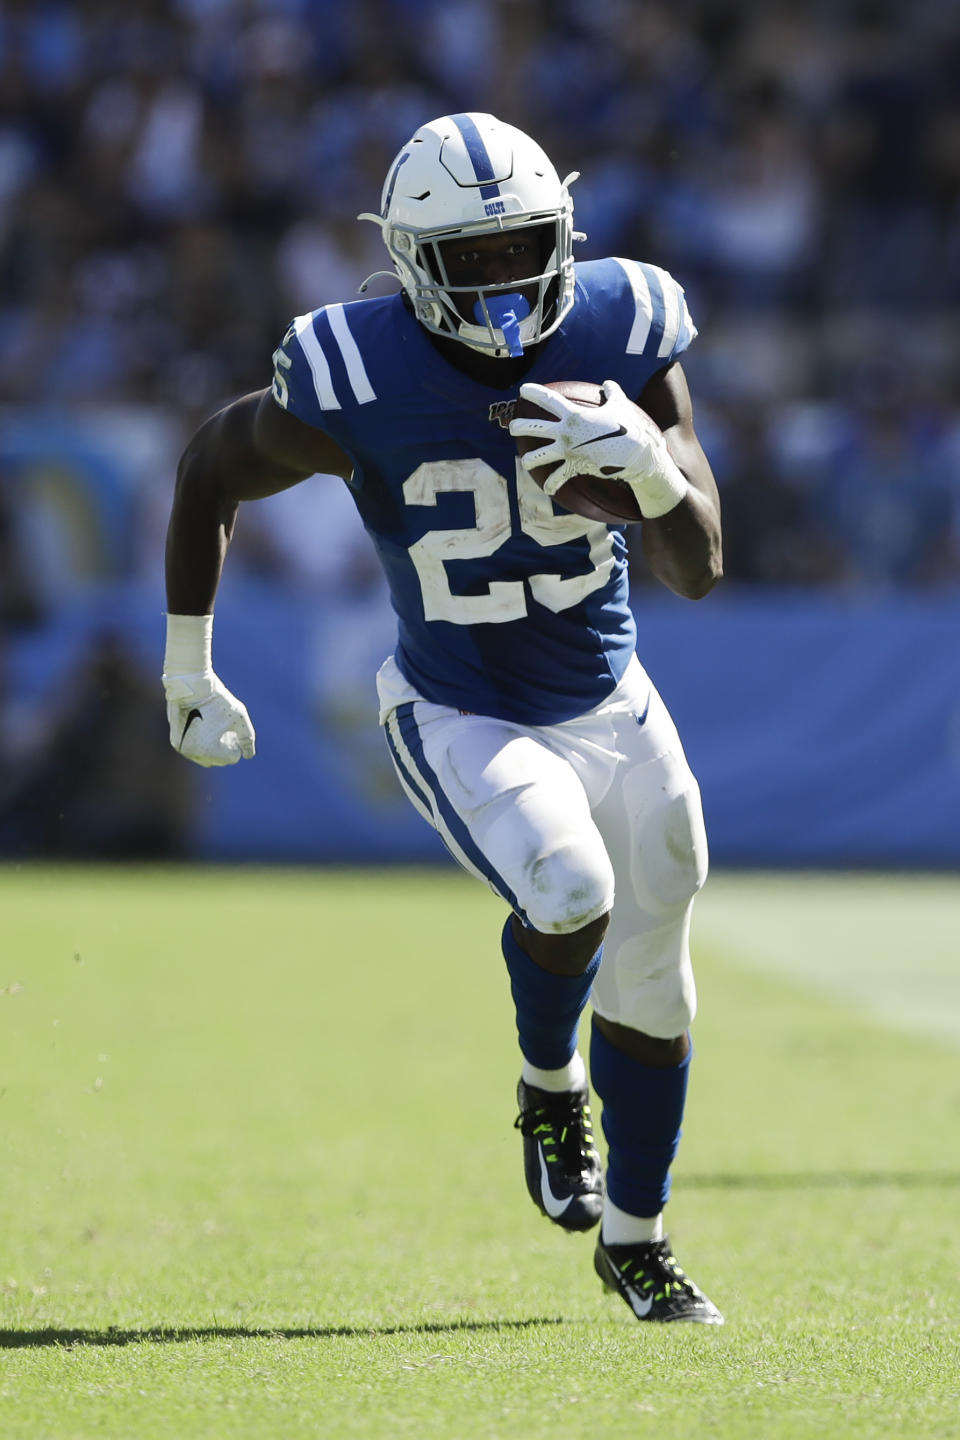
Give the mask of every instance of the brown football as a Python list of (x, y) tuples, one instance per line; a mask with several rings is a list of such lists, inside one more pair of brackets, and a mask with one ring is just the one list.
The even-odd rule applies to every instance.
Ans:
[[(612, 477), (581, 474), (569, 478), (552, 498), (564, 508), (588, 519), (611, 525), (637, 523), (642, 517), (635, 495), (627, 484)], [(585, 406), (599, 406), (605, 402), (601, 387), (591, 382), (568, 380), (551, 382), (545, 388), (557, 390), (568, 399)], [(556, 418), (533, 403), (520, 396), (515, 413), (517, 417), (551, 419)], [(541, 487), (560, 461), (535, 467), (530, 473)], [(521, 455), (545, 442), (532, 437), (517, 436), (514, 441)]]

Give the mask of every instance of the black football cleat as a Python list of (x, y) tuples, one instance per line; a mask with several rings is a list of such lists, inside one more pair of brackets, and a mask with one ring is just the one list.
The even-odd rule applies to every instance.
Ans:
[(638, 1320), (656, 1322), (682, 1321), (716, 1325), (725, 1323), (722, 1314), (685, 1274), (672, 1254), (668, 1238), (636, 1244), (610, 1245), (598, 1240), (594, 1258), (595, 1268), (606, 1290), (618, 1293)]
[(525, 1176), (528, 1190), (537, 1207), (555, 1223), (572, 1233), (590, 1230), (601, 1219), (603, 1194), (601, 1161), (593, 1139), (587, 1088), (559, 1093), (550, 1092), (528, 1085), (522, 1079), (518, 1086), (519, 1115), (515, 1123), (523, 1136)]

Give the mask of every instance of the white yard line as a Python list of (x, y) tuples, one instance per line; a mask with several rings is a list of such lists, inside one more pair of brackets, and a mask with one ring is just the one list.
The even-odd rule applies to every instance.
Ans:
[(891, 1025), (932, 1035), (960, 1046), (960, 877), (784, 873), (746, 874), (729, 872), (712, 875), (694, 908), (693, 950), (712, 950), (734, 963), (788, 978), (850, 1000), (863, 1012)]

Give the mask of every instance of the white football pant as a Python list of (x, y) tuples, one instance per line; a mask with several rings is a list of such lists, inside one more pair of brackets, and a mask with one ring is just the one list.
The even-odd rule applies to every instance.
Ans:
[(508, 902), (524, 923), (544, 933), (571, 933), (612, 909), (602, 962), (590, 997), (597, 1014), (665, 1040), (683, 1034), (694, 1018), (696, 995), (689, 950), (691, 903), (707, 874), (707, 849), (699, 789), (687, 763), (672, 718), (635, 656), (618, 688), (600, 706), (576, 719), (548, 726), (525, 725), (469, 714), (417, 698), (391, 658), (378, 676), (387, 739), (402, 787), (413, 805), (439, 833), (455, 859)]

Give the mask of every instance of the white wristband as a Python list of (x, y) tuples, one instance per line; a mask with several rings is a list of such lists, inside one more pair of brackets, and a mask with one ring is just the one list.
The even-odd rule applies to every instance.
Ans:
[(635, 481), (625, 477), (636, 497), (641, 513), (645, 519), (658, 518), (674, 509), (684, 498), (690, 489), (690, 483), (670, 456), (666, 456), (660, 470)]
[(212, 672), (212, 640), (213, 614), (196, 616), (168, 614), (164, 666), (164, 675), (193, 675)]

